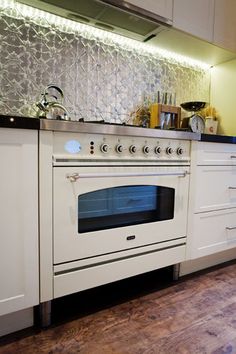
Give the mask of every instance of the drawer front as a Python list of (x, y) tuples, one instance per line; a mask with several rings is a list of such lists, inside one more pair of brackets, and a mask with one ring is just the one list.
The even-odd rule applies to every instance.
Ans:
[[(195, 214), (190, 221), (188, 230), (187, 243), (187, 258), (191, 259), (209, 255), (229, 249), (236, 247), (236, 209), (230, 209), (232, 210), (219, 211), (199, 214)], [(236, 248), (235, 253), (236, 255)]]
[(195, 142), (196, 146), (195, 145), (196, 163), (198, 165), (236, 165), (236, 144), (215, 143), (203, 142)]
[(192, 186), (194, 194), (194, 212), (196, 213), (236, 207), (236, 166), (198, 166), (196, 169), (196, 186)]

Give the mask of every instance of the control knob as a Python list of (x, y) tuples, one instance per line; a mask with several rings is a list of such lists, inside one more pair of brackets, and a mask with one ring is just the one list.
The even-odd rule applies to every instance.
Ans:
[(137, 151), (137, 149), (135, 145), (131, 145), (129, 148), (130, 153), (133, 154)]
[(156, 146), (154, 150), (155, 154), (157, 154), (157, 155), (161, 153), (161, 147), (160, 146)]
[(179, 147), (178, 147), (176, 151), (177, 155), (182, 155), (184, 151), (183, 152), (183, 148)]
[(145, 145), (143, 148), (143, 153), (145, 154), (149, 154), (150, 150), (149, 146)]
[(166, 150), (166, 154), (171, 155), (173, 153), (173, 149), (171, 147), (167, 147)]
[(109, 148), (109, 145), (105, 143), (101, 145), (100, 148), (101, 152), (103, 153), (107, 153)]
[(116, 145), (116, 149), (115, 147), (117, 153), (122, 153), (123, 151), (123, 146), (120, 144)]

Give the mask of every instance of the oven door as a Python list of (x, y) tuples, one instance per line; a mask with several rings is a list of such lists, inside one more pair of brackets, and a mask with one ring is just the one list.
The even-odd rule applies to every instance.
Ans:
[(53, 204), (54, 264), (87, 258), (159, 243), (179, 238), (186, 237), (188, 189), (189, 182), (188, 167), (127, 167), (103, 167), (54, 167), (53, 178)]

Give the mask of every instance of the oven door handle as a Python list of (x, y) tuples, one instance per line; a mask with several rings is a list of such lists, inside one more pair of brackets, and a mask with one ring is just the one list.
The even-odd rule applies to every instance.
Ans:
[(124, 177), (133, 177), (152, 176), (170, 176), (185, 177), (190, 172), (186, 171), (182, 171), (184, 172), (173, 172), (169, 173), (163, 172), (164, 173), (152, 172), (149, 173), (145, 172), (123, 173), (78, 173), (68, 174), (67, 173), (66, 178), (70, 180), (70, 182), (74, 182), (79, 179), (82, 178), (95, 178)]

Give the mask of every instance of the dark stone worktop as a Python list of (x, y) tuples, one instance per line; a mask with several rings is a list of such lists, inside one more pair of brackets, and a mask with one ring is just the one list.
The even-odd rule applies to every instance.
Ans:
[(0, 127), (7, 128), (29, 129), (33, 129), (38, 130), (40, 127), (40, 120), (36, 118), (31, 118), (18, 116), (6, 115), (0, 115)]
[(201, 138), (200, 141), (210, 142), (221, 143), (225, 143), (236, 144), (236, 136), (219, 135), (207, 134), (201, 134)]
[[(30, 129), (40, 130), (40, 119), (27, 117), (7, 115), (0, 115), (0, 127), (7, 128)], [(196, 138), (195, 134), (192, 133), (193, 137), (192, 139), (188, 136), (190, 140), (198, 140), (207, 142), (224, 143), (236, 144), (236, 136), (219, 135), (207, 134), (203, 134), (199, 135), (197, 139)], [(170, 135), (170, 139), (172, 135), (177, 133), (173, 131), (169, 131)], [(167, 134), (168, 136), (168, 131), (161, 131), (162, 134)], [(141, 128), (138, 132), (144, 131), (146, 129)], [(54, 124), (58, 122), (48, 122)], [(82, 123), (80, 123), (81, 128), (82, 127)], [(48, 120), (45, 120), (47, 124)], [(68, 126), (68, 122), (64, 122), (67, 124)], [(85, 126), (89, 126), (86, 123)], [(63, 123), (61, 121), (60, 125)], [(151, 131), (148, 129), (149, 133)], [(152, 131), (155, 133), (155, 130)], [(106, 128), (107, 131), (107, 125)]]

